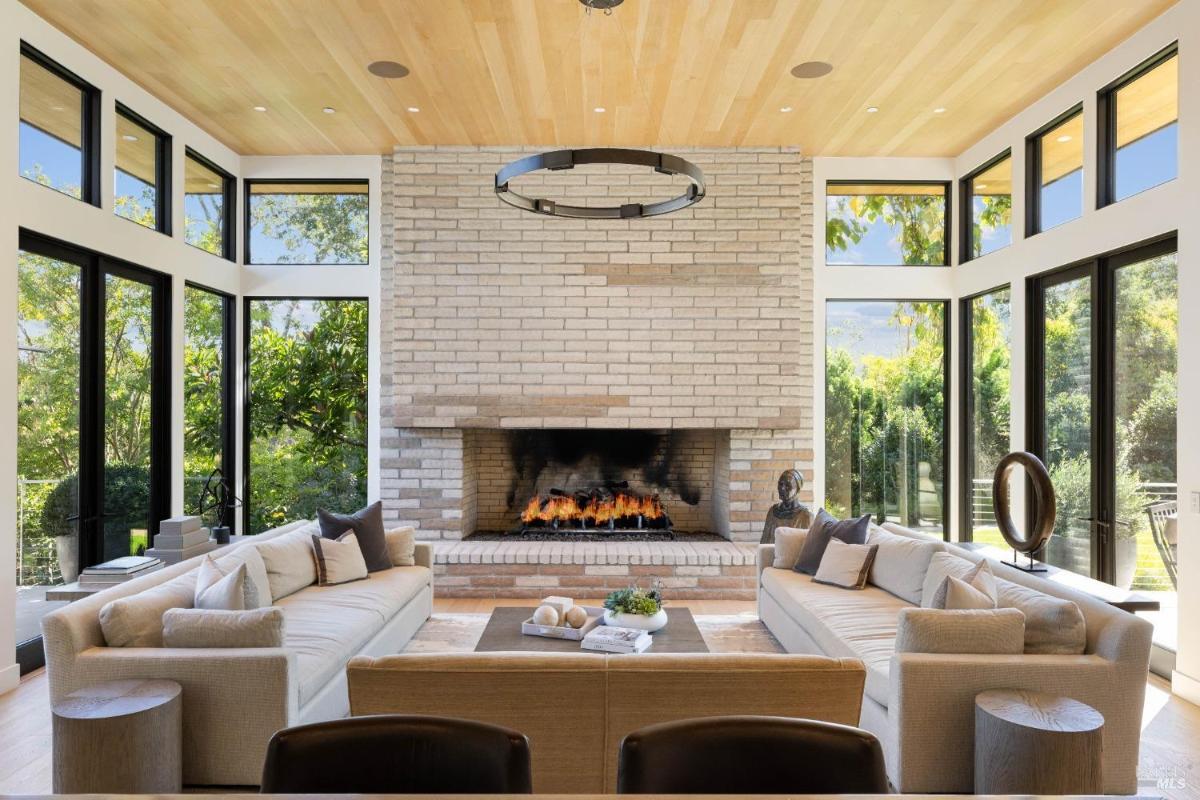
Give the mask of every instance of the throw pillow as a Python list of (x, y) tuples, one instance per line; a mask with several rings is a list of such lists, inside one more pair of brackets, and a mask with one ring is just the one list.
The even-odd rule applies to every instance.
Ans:
[(866, 542), (870, 518), (869, 514), (853, 519), (839, 521), (822, 508), (816, 516), (805, 538), (798, 558), (794, 567), (796, 571), (812, 575), (817, 571), (826, 548), (831, 539), (836, 538), (847, 544), (862, 544)]
[(964, 580), (975, 568), (975, 562), (949, 552), (936, 552), (932, 558), (923, 583), (920, 606), (927, 608), (932, 608), (935, 594), (941, 587), (946, 577), (953, 576)]
[(403, 527), (386, 531), (385, 535), (391, 566), (415, 566), (415, 530), (411, 527)]
[(865, 587), (869, 570), (878, 550), (877, 546), (846, 544), (838, 539), (830, 539), (813, 579), (813, 582), (832, 585), (850, 589), (861, 589)]
[(319, 586), (336, 585), (368, 578), (368, 570), (365, 560), (354, 533), (349, 530), (335, 540), (321, 536), (312, 535), (313, 552), (316, 560), (317, 582)]
[(876, 527), (869, 536), (868, 543), (879, 545), (879, 550), (872, 566), (868, 582), (914, 605), (921, 604), (923, 586), (932, 558), (937, 553), (943, 551), (943, 542), (900, 535)]
[(284, 642), (284, 617), (282, 609), (275, 607), (266, 607), (261, 609), (238, 611), (199, 609), (170, 609), (163, 616), (163, 642), (166, 647), (185, 648), (226, 648), (281, 647)]
[(317, 509), (322, 538), (336, 540), (349, 529), (354, 532), (369, 572), (386, 570), (392, 567), (383, 525), (381, 500), (351, 515), (336, 514), (325, 509)]
[(282, 598), (291, 595), (316, 582), (316, 572), (311, 543), (311, 536), (320, 530), (316, 523), (310, 523), (296, 529), (253, 543), (264, 563), (268, 578), (271, 601), (276, 602)]
[(947, 610), (916, 608), (904, 608), (899, 611), (895, 653), (1001, 654), (1015, 655), (1023, 653), (1025, 620), (1024, 615), (1015, 609)]
[(246, 568), (244, 564), (240, 564), (227, 574), (220, 569), (211, 555), (206, 555), (198, 570), (194, 602), (194, 607), (199, 609), (236, 611), (245, 609), (245, 600)]
[(163, 642), (163, 617), (166, 611), (173, 608), (189, 608), (193, 605), (198, 571), (193, 569), (177, 577), (137, 593), (110, 601), (102, 607), (99, 613), (99, 620), (106, 645), (110, 647), (161, 647)]
[(988, 562), (982, 561), (976, 564), (972, 570), (961, 578), (949, 574), (935, 593), (930, 607), (937, 609), (985, 609), (997, 607), (998, 599), (996, 580)]
[(255, 544), (251, 542), (233, 547), (228, 553), (217, 560), (216, 564), (223, 573), (227, 574), (239, 564), (244, 564), (246, 568), (246, 599), (245, 608), (249, 610), (272, 605), (270, 582), (264, 561)]
[(774, 559), (772, 564), (773, 568), (792, 570), (799, 558), (800, 552), (807, 535), (807, 530), (789, 527), (780, 527), (775, 530)]
[(1025, 616), (1025, 654), (1083, 654), (1086, 648), (1086, 623), (1082, 611), (1075, 602), (1036, 591), (1028, 587), (1002, 579), (997, 579), (999, 607), (1019, 609)]

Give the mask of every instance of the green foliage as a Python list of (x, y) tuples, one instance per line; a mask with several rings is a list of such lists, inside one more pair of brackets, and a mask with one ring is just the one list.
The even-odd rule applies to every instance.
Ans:
[(1012, 206), (1011, 193), (1001, 195), (987, 195), (975, 197), (978, 212), (974, 215), (971, 241), (973, 258), (983, 254), (984, 235), (988, 232), (1010, 227)]
[(826, 231), (826, 253), (845, 252), (864, 238), (871, 225), (880, 222), (899, 233), (898, 247), (903, 265), (937, 265), (945, 262), (945, 197), (941, 195), (879, 195), (840, 196), (827, 198)]
[[(270, 259), (274, 263), (321, 264), (337, 263), (364, 264), (368, 261), (368, 194), (277, 194), (265, 193), (252, 195), (250, 201), (251, 226), (253, 234), (276, 243)], [(256, 253), (256, 260), (262, 261), (264, 253)]]
[(661, 582), (656, 581), (650, 589), (643, 589), (635, 585), (625, 589), (616, 590), (608, 595), (604, 602), (604, 607), (614, 613), (623, 613), (650, 616), (658, 612), (663, 607), (663, 600)]
[[(146, 514), (149, 508), (149, 471), (145, 466), (115, 463), (106, 466), (104, 472), (104, 507), (108, 515), (104, 522), (106, 530), (127, 532), (131, 530), (147, 528)], [(59, 482), (50, 492), (45, 501), (42, 513), (41, 528), (45, 536), (55, 537), (76, 534), (77, 522), (69, 518), (78, 515), (78, 475), (72, 475)]]

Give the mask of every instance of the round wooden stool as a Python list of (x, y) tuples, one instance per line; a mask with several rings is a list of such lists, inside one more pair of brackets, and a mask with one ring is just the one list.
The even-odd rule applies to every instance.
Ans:
[(113, 794), (177, 793), (181, 791), (182, 742), (181, 687), (177, 682), (163, 680), (121, 680), (94, 685), (73, 692), (52, 707), (53, 729), (53, 792), (59, 794), (107, 793)]
[(1102, 793), (1101, 763), (1104, 719), (1098, 711), (1079, 701), (1047, 694), (1015, 690), (992, 690), (977, 695), (975, 706), (974, 789), (976, 794), (1012, 794), (1077, 795)]

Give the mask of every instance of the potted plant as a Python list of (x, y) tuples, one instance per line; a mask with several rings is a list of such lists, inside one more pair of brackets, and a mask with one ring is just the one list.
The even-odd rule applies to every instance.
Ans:
[(653, 633), (664, 627), (668, 620), (666, 612), (663, 607), (662, 586), (661, 581), (655, 581), (649, 589), (643, 589), (635, 585), (610, 593), (604, 601), (604, 624), (614, 626), (638, 629)]

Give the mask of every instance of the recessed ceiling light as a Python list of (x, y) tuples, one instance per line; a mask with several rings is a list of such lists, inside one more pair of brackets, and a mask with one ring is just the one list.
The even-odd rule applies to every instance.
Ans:
[(975, 189), (986, 189), (989, 185), (985, 183), (975, 183), (974, 186)]
[(1063, 134), (1057, 137), (1056, 141), (1060, 143), (1064, 143), (1068, 142), (1072, 140), (1072, 136)]
[(409, 106), (408, 108), (407, 106), (407, 111), (412, 113), (416, 113), (420, 112), (420, 108), (415, 106)]
[(253, 110), (257, 112), (267, 112), (267, 107), (259, 105), (255, 105), (257, 106), (253, 106)]
[(367, 68), (370, 73), (378, 77), (390, 79), (397, 79), (407, 77), (410, 73), (409, 68), (404, 65), (394, 61), (386, 60), (381, 60), (370, 63)]
[(933, 113), (936, 114), (941, 114), (945, 113), (947, 109), (944, 107), (938, 107), (933, 109)]
[(877, 113), (879, 110), (879, 108), (875, 106), (869, 106), (865, 109), (867, 113)]
[(790, 106), (784, 106), (779, 109), (781, 113), (789, 113), (793, 111), (793, 108)]
[(322, 109), (323, 113), (328, 114), (332, 114), (336, 113), (336, 109), (332, 107), (327, 106)]
[(208, 188), (212, 188), (214, 189), (219, 188), (219, 185), (215, 183), (210, 182), (207, 184)]
[(134, 142), (138, 141), (138, 137), (136, 135), (128, 134), (123, 134), (121, 138), (125, 141)]
[(54, 105), (50, 107), (52, 108), (51, 109), (56, 112), (61, 112), (65, 110), (65, 107), (61, 105)]
[(804, 79), (811, 79), (823, 77), (831, 72), (833, 68), (831, 64), (821, 61), (809, 61), (796, 65), (789, 71), (794, 77)]
[(607, 109), (606, 108), (601, 106), (593, 107), (593, 111), (596, 113), (605, 113)]

